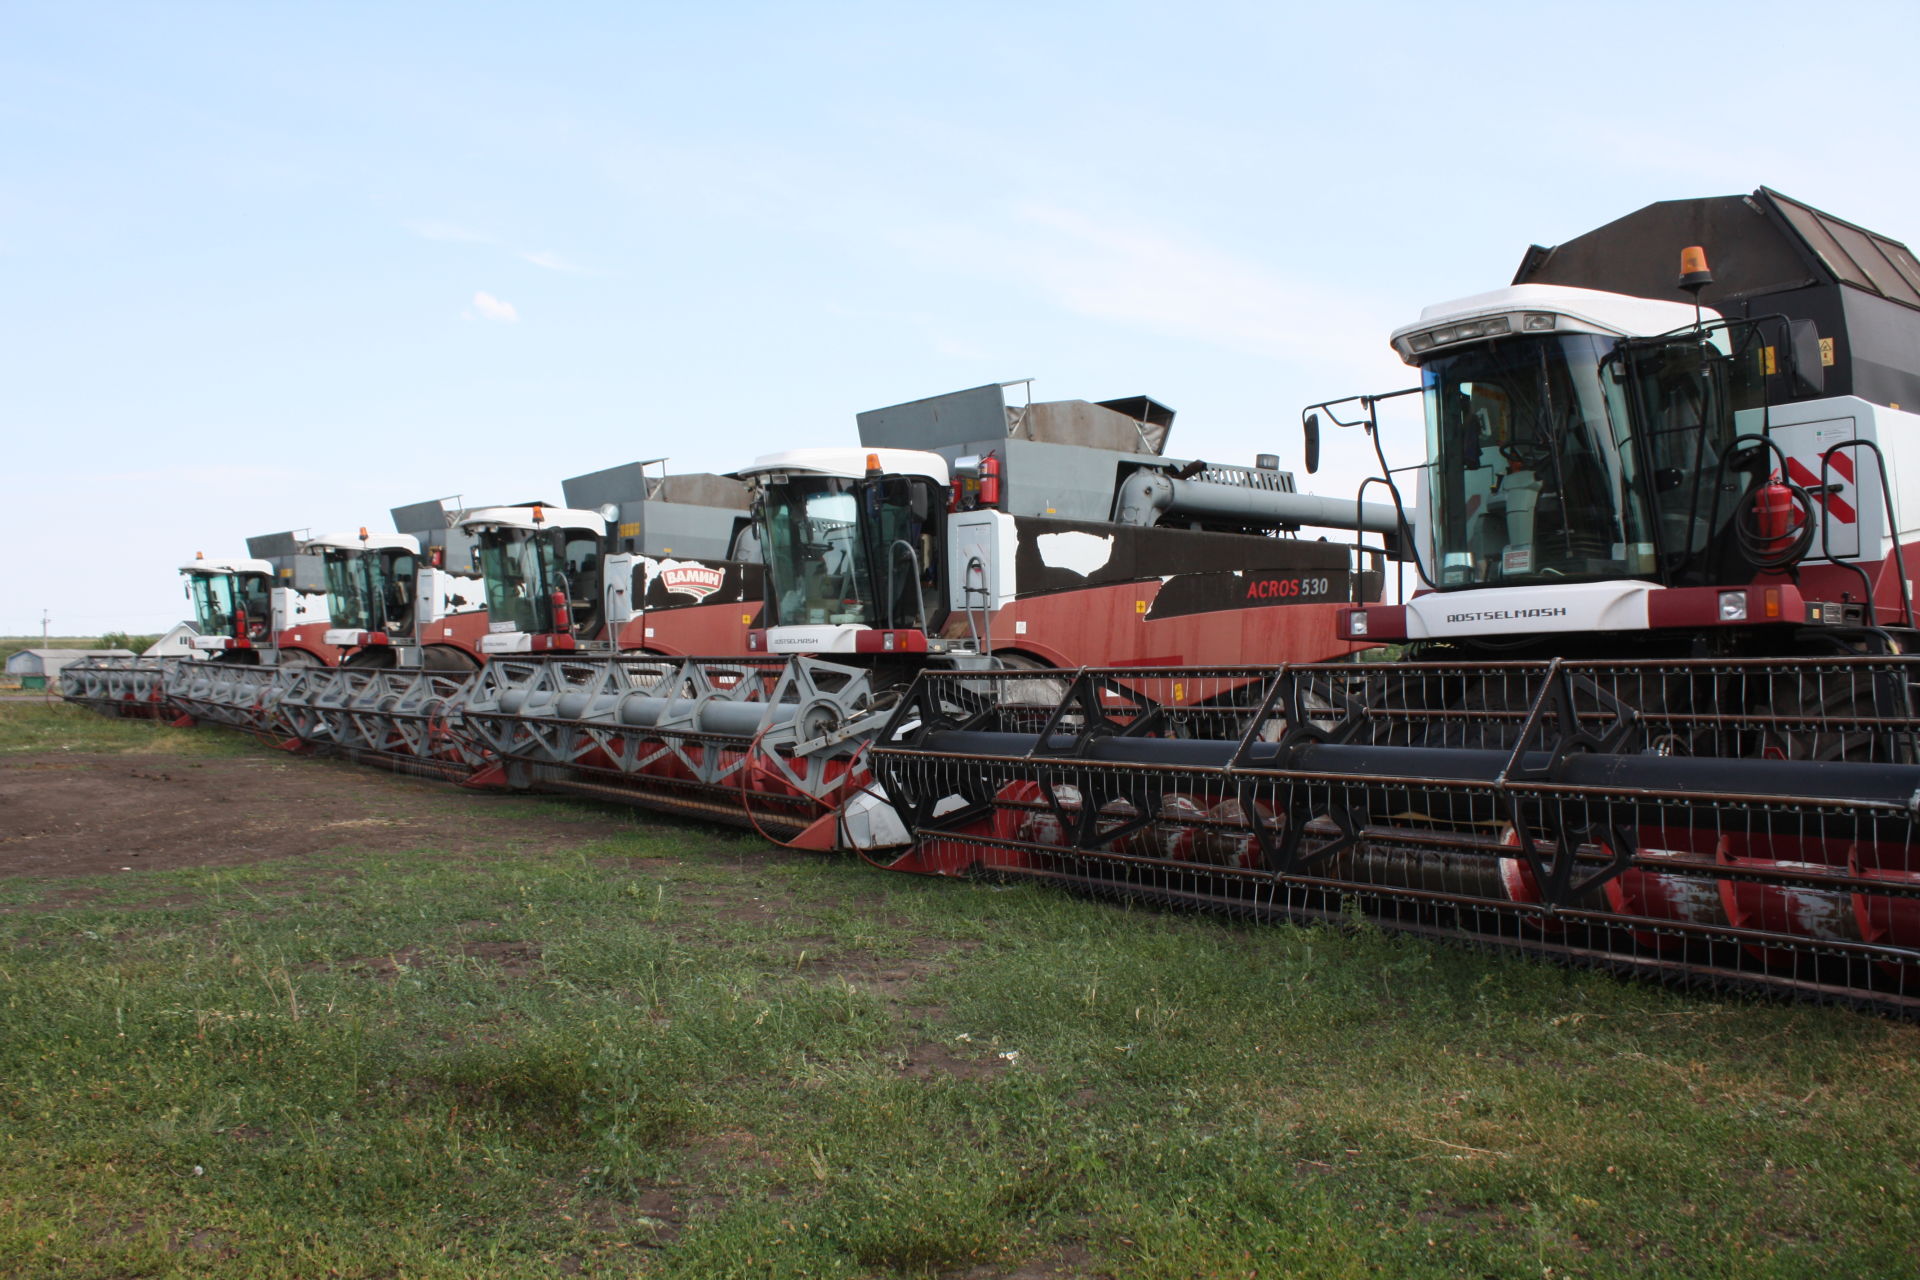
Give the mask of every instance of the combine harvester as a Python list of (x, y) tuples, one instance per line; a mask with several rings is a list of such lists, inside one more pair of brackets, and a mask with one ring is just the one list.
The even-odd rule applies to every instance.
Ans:
[[(714, 475), (647, 475), (649, 463), (633, 463), (565, 481), (570, 508), (539, 502), (456, 511), (434, 502), (394, 510), (396, 527), (415, 526), (419, 534), (385, 539), (380, 559), (395, 565), (410, 557), (420, 564), (417, 592), (389, 610), (389, 624), (415, 600), (484, 605), (484, 611), (408, 619), (410, 643), (365, 633), (333, 638), (366, 645), (338, 671), (314, 671), (285, 682), (276, 706), (290, 745), (323, 747), (384, 766), (454, 777), (470, 776), (485, 760), (465, 738), (450, 731), (448, 716), (482, 663), (524, 654), (610, 654), (618, 650), (742, 652), (748, 626), (757, 614), (760, 578), (750, 537), (745, 485)], [(381, 583), (359, 576), (381, 562), (355, 552), (351, 536), (327, 553), (349, 593), (377, 599)], [(362, 609), (349, 598), (346, 608), (358, 618)], [(386, 591), (402, 579), (388, 571)], [(415, 544), (428, 544), (424, 564)]]
[(534, 502), (464, 512), (459, 528), (476, 543), (473, 563), (486, 577), (492, 622), (481, 648), (488, 654), (648, 652), (667, 655), (743, 653), (746, 635), (760, 609), (761, 579), (746, 487), (738, 479), (703, 473), (649, 476), (645, 469), (665, 460), (628, 464), (568, 479), (562, 485), (569, 507)]
[(473, 542), (454, 527), (460, 514), (442, 499), (393, 508), (394, 534), (370, 535), (368, 531), (325, 535), (304, 543), (304, 551), (323, 557), (331, 620), (325, 639), (344, 655), (337, 667), (313, 667), (290, 672), (275, 691), (275, 719), (287, 747), (324, 748), (376, 764), (403, 760), (412, 771), (453, 778), (464, 777), (481, 764), (446, 728), (447, 711), (484, 660), (481, 647), (490, 627), (482, 578), (471, 566), (477, 555)]
[[(906, 834), (871, 782), (864, 758), (906, 686), (930, 664), (957, 671), (1012, 671), (1023, 687), (1054, 694), (1067, 680), (1044, 669), (1115, 663), (1270, 662), (1336, 657), (1363, 646), (1335, 638), (1337, 611), (1378, 596), (1384, 552), (1279, 536), (1304, 524), (1394, 530), (1394, 509), (1301, 496), (1269, 459), (1256, 468), (1212, 466), (1163, 456), (1173, 412), (1148, 399), (1009, 406), (999, 384), (860, 415), (861, 448), (796, 450), (763, 458), (739, 474), (752, 485), (751, 530), (765, 564), (767, 625), (748, 632), (743, 657), (494, 657), (461, 705), (457, 723), (497, 764), (476, 782), (580, 792), (736, 822), (812, 847), (885, 847), (903, 842)], [(1196, 694), (1188, 713), (1201, 720), (1216, 713)]]
[(329, 625), (323, 565), (319, 556), (302, 552), (300, 537), (291, 531), (248, 538), (248, 559), (210, 559), (200, 555), (180, 568), (199, 632), (192, 641), (203, 660), (168, 662), (161, 696), (178, 717), (189, 720), (206, 719), (259, 733), (271, 733), (280, 673), (337, 664), (341, 651), (324, 639)]
[[(1914, 711), (1912, 548), (1920, 499), (1897, 490), (1898, 460), (1920, 440), (1920, 420), (1897, 406), (1920, 401), (1920, 267), (1906, 248), (1763, 189), (1750, 197), (1660, 203), (1556, 249), (1530, 251), (1513, 287), (1428, 309), (1392, 343), (1421, 373), (1429, 456), (1383, 476), (1416, 475), (1409, 542), (1425, 585), (1407, 602), (1340, 610), (1341, 637), (1406, 645), (1406, 662), (1290, 665), (1268, 670), (1083, 670), (1051, 700), (1000, 673), (923, 672), (868, 755), (872, 771), (919, 843), (891, 865), (903, 870), (1011, 876), (1267, 915), (1334, 918), (1355, 908), (1390, 926), (1681, 979), (1754, 985), (1920, 1011), (1920, 721)], [(1322, 421), (1361, 426), (1379, 450), (1379, 395), (1309, 410), (1309, 455)], [(1194, 733), (1179, 708), (1201, 695), (1220, 713)], [(1678, 281), (1647, 266), (1681, 262)]]
[[(328, 664), (338, 660), (338, 649), (326, 643), (327, 604), (317, 556), (302, 555), (294, 533), (249, 538), (248, 558), (208, 558), (201, 552), (179, 569), (197, 632), (192, 642), (200, 661), (189, 664), (151, 659), (85, 659), (63, 671), (63, 687), (73, 701), (131, 716), (178, 715), (214, 708), (214, 717), (228, 723), (229, 704), (258, 702), (249, 692), (264, 687), (275, 668)], [(169, 683), (181, 695), (178, 704), (168, 701)]]
[[(1920, 268), (1906, 248), (1763, 189), (1751, 196), (1660, 204), (1525, 261), (1513, 287), (1429, 309), (1392, 339), (1420, 375), (1429, 449), (1417, 464), (1392, 466), (1381, 443), (1378, 408), (1404, 391), (1318, 405), (1305, 415), (1310, 470), (1323, 423), (1364, 428), (1391, 504), (1306, 498), (1272, 467), (1224, 468), (1164, 458), (1166, 412), (1149, 400), (1009, 408), (997, 387), (861, 415), (862, 449), (789, 451), (747, 468), (768, 601), (742, 658), (582, 652), (571, 612), (590, 565), (565, 554), (537, 585), (555, 611), (547, 653), (499, 654), (445, 707), (440, 723), (476, 784), (579, 792), (740, 823), (803, 847), (852, 847), (902, 872), (1010, 877), (1270, 917), (1343, 919), (1356, 910), (1391, 928), (1686, 981), (1757, 987), (1920, 1014), (1920, 718), (1913, 709), (1913, 587), (1906, 567), (1920, 512), (1896, 487), (1920, 389)], [(1423, 584), (1409, 600), (1378, 602), (1387, 556), (1410, 557)], [(1302, 525), (1381, 533), (1374, 549), (1275, 537)], [(571, 518), (527, 521), (528, 542), (565, 551)], [(1402, 662), (1341, 661), (1381, 642), (1405, 646)]]
[(303, 550), (323, 558), (331, 623), (324, 639), (341, 651), (340, 667), (357, 670), (402, 668), (471, 673), (485, 660), (481, 645), (489, 629), (484, 580), (473, 565), (474, 544), (454, 528), (460, 513), (441, 499), (393, 508), (394, 534), (370, 535), (364, 526), (355, 533), (330, 534), (304, 542)]

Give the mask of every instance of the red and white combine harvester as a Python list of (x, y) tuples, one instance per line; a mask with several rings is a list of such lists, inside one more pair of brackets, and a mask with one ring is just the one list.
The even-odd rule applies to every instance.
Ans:
[(468, 543), (451, 527), (456, 515), (440, 500), (393, 509), (396, 534), (370, 534), (364, 526), (355, 533), (328, 534), (305, 542), (303, 550), (323, 557), (331, 620), (325, 639), (344, 653), (341, 666), (355, 669), (415, 668), (443, 672), (472, 672), (485, 660), (481, 645), (489, 626), (483, 578), (469, 567), (473, 555)]
[(491, 623), (481, 648), (489, 655), (639, 651), (665, 655), (743, 653), (747, 632), (760, 610), (761, 578), (749, 521), (747, 489), (735, 479), (709, 474), (647, 475), (656, 462), (626, 464), (564, 481), (569, 506), (532, 502), (463, 512), (457, 525), (474, 543), (473, 566), (484, 574)]
[[(1920, 266), (1906, 247), (1763, 188), (1751, 195), (1657, 204), (1557, 248), (1529, 251), (1511, 287), (1430, 308), (1391, 339), (1420, 386), (1313, 406), (1304, 416), (1311, 471), (1324, 425), (1362, 427), (1379, 462), (1378, 503), (1302, 496), (1267, 457), (1249, 469), (1165, 457), (1171, 413), (1149, 399), (1011, 406), (997, 385), (861, 415), (858, 449), (786, 451), (744, 469), (746, 524), (725, 550), (765, 575), (764, 614), (740, 607), (742, 653), (681, 657), (623, 615), (637, 593), (624, 513), (521, 507), (473, 513), (501, 653), (439, 701), (359, 713), (388, 732), (368, 753), (485, 785), (570, 790), (752, 826), (795, 845), (853, 847), (901, 871), (1025, 879), (1258, 915), (1342, 920), (1357, 910), (1390, 927), (1677, 980), (1757, 987), (1920, 1014), (1920, 742), (1911, 569), (1920, 497), (1902, 492), (1920, 406)], [(1379, 409), (1396, 402), (1423, 409), (1424, 455), (1390, 458)], [(1389, 604), (1379, 598), (1387, 558), (1412, 565), (1419, 589)], [(1354, 547), (1292, 537), (1300, 527), (1359, 530)], [(360, 748), (301, 722), (300, 742)], [(1383, 642), (1401, 647), (1390, 662), (1352, 659)]]
[[(1009, 406), (999, 384), (860, 415), (861, 448), (796, 450), (763, 458), (738, 474), (752, 486), (750, 535), (764, 564), (767, 623), (747, 636), (748, 656), (493, 659), (463, 701), (458, 721), (496, 763), (493, 781), (618, 796), (643, 805), (726, 818), (819, 846), (896, 844), (906, 834), (871, 782), (863, 758), (907, 685), (928, 665), (959, 671), (1012, 671), (1051, 695), (1067, 681), (1042, 669), (1122, 662), (1142, 671), (1192, 661), (1268, 663), (1336, 657), (1361, 647), (1335, 637), (1336, 611), (1375, 597), (1385, 553), (1288, 536), (1302, 524), (1393, 530), (1393, 508), (1300, 496), (1277, 466), (1225, 467), (1164, 457), (1173, 412), (1148, 399)], [(581, 582), (595, 543), (548, 533), (556, 563), (578, 566), (541, 582)], [(1174, 691), (1183, 713), (1201, 718), (1233, 685), (1216, 679)], [(502, 597), (489, 579), (496, 619)], [(580, 518), (547, 516), (549, 528)]]
[(328, 624), (326, 590), (318, 557), (302, 553), (295, 533), (280, 533), (248, 538), (249, 557), (241, 559), (208, 558), (200, 554), (180, 568), (198, 632), (192, 644), (212, 662), (252, 666), (332, 665), (339, 660), (339, 649), (325, 640)]
[(324, 580), (319, 557), (301, 552), (298, 536), (288, 531), (248, 539), (248, 559), (207, 558), (201, 555), (180, 567), (198, 631), (192, 643), (205, 659), (171, 664), (166, 668), (163, 696), (183, 720), (205, 719), (270, 734), (283, 674), (334, 666), (342, 651), (326, 639), (329, 624)]
[(862, 448), (793, 450), (761, 458), (738, 474), (755, 486), (755, 518), (767, 572), (768, 626), (749, 637), (756, 653), (864, 656), (921, 665), (925, 655), (988, 658), (1010, 668), (1237, 663), (1335, 657), (1362, 646), (1343, 643), (1331, 632), (1336, 610), (1378, 594), (1384, 553), (1290, 536), (1303, 526), (1395, 533), (1398, 521), (1392, 507), (1300, 495), (1271, 455), (1248, 468), (1164, 457), (1174, 412), (1148, 398), (1010, 405), (998, 384), (859, 414)]
[[(1174, 687), (1208, 687), (1206, 672), (1085, 671), (1055, 700), (993, 675), (923, 674), (867, 757), (917, 842), (902, 869), (1013, 875), (1282, 914), (1335, 916), (1355, 906), (1392, 925), (1683, 979), (1755, 984), (1920, 1010), (1920, 745), (1911, 575), (1920, 499), (1899, 485), (1920, 442), (1920, 380), (1920, 266), (1906, 247), (1762, 188), (1751, 196), (1659, 203), (1563, 246), (1529, 252), (1512, 287), (1429, 308), (1392, 343), (1422, 377), (1419, 388), (1316, 406), (1305, 415), (1311, 457), (1323, 421), (1365, 429), (1388, 485), (1412, 473), (1407, 544), (1423, 583), (1409, 600), (1341, 609), (1341, 639), (1405, 645), (1404, 662), (1287, 666), (1244, 684), (1221, 672), (1237, 711), (1191, 729), (1172, 710)], [(1410, 393), (1424, 406), (1427, 454), (1411, 466), (1385, 453), (1378, 407)]]

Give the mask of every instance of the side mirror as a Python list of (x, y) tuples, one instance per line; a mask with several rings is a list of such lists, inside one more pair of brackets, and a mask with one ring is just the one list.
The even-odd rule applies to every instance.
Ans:
[(483, 572), (482, 555), (480, 546), (476, 543), (470, 548), (470, 568), (473, 574), (477, 575)]
[(1319, 467), (1320, 455), (1320, 421), (1317, 413), (1309, 413), (1304, 422), (1304, 468), (1308, 474), (1316, 473)]

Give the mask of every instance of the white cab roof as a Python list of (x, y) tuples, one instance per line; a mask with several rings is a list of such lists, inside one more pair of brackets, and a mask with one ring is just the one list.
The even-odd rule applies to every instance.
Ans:
[(742, 479), (772, 473), (815, 475), (852, 479), (865, 478), (869, 456), (875, 454), (884, 473), (927, 477), (945, 486), (950, 480), (947, 461), (938, 454), (924, 451), (888, 448), (833, 447), (790, 450), (763, 456), (734, 474)]
[(559, 528), (589, 530), (598, 535), (604, 535), (607, 523), (598, 513), (586, 510), (547, 506), (541, 507), (542, 519), (537, 525), (533, 518), (534, 507), (529, 506), (479, 508), (468, 512), (460, 520), (461, 530), (469, 532), (486, 527), (537, 530)]
[(358, 550), (383, 550), (392, 549), (417, 554), (420, 549), (418, 539), (407, 534), (371, 534), (363, 540), (358, 532), (337, 532), (325, 534), (307, 541), (302, 546), (302, 551), (323, 551), (329, 549)]
[(276, 570), (268, 560), (252, 558), (201, 558), (180, 566), (181, 573), (220, 574), (254, 572), (272, 576)]
[[(1481, 317), (1511, 313), (1548, 312), (1558, 317), (1553, 333), (1594, 333), (1613, 336), (1644, 337), (1667, 333), (1694, 323), (1696, 314), (1693, 305), (1563, 286), (1522, 284), (1426, 307), (1417, 322), (1395, 330), (1390, 341), (1409, 365), (1431, 356), (1433, 351), (1415, 353), (1409, 344), (1412, 336), (1425, 330)], [(1700, 315), (1707, 320), (1719, 320), (1719, 312), (1705, 308)], [(1508, 332), (1521, 333), (1518, 322)], [(1451, 345), (1434, 350), (1452, 350)]]

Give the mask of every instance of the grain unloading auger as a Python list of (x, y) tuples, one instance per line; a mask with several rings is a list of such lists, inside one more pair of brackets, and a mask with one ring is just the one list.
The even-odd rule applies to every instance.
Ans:
[[(1813, 659), (1311, 665), (1272, 669), (1089, 670), (1075, 673), (1059, 699), (1034, 699), (1035, 683), (1004, 673), (924, 672), (905, 696), (867, 762), (918, 842), (894, 868), (947, 875), (991, 874), (1265, 916), (1339, 920), (1355, 910), (1391, 928), (1502, 946), (1652, 975), (1770, 987), (1920, 1011), (1920, 722), (1907, 703), (1914, 658), (1838, 657)], [(1789, 720), (1767, 711), (1791, 685), (1803, 713)]]

